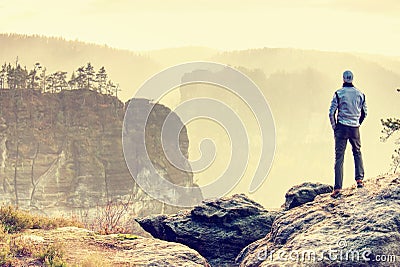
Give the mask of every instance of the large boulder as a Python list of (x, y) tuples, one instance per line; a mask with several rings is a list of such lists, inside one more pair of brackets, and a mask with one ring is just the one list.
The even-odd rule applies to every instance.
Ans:
[(329, 185), (318, 183), (305, 182), (305, 183), (293, 187), (286, 193), (285, 198), (286, 199), (285, 204), (285, 209), (288, 210), (306, 203), (313, 201), (317, 195), (328, 193), (332, 192), (333, 187)]
[(227, 197), (213, 200), (206, 200), (191, 210), (186, 210), (174, 215), (167, 215), (151, 216), (137, 219), (137, 222), (154, 237), (168, 241), (177, 242), (184, 244), (196, 250), (209, 261), (212, 266), (233, 266), (235, 258), (241, 250), (243, 248), (252, 242), (264, 237), (269, 233), (271, 226), (278, 213), (265, 210), (261, 205), (251, 200), (243, 194), (239, 194), (231, 197)]
[(340, 198), (334, 199), (327, 195), (317, 196), (313, 201), (287, 211), (276, 219), (269, 235), (251, 244), (242, 251), (237, 258), (237, 263), (244, 267), (273, 266), (398, 266), (400, 251), (400, 179), (396, 176), (387, 176), (367, 181), (365, 188), (358, 189), (354, 186), (344, 190)]

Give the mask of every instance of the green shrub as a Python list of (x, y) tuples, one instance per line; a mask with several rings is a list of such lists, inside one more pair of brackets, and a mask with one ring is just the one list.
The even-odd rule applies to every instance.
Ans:
[(8, 244), (6, 244), (2, 243), (1, 245), (0, 243), (0, 266), (9, 266), (10, 264), (10, 260), (12, 259), (12, 255), (9, 247)]
[(29, 212), (21, 210), (12, 206), (0, 206), (0, 266), (19, 266), (18, 259), (27, 257), (31, 258), (35, 258), (41, 261), (45, 266), (54, 267), (63, 267), (67, 266), (63, 259), (64, 252), (61, 245), (57, 243), (51, 244), (38, 244), (25, 238), (19, 233), (25, 229), (53, 229), (58, 227), (73, 226), (82, 227), (82, 224), (76, 221), (63, 218), (50, 218), (43, 216), (30, 214)]
[(61, 244), (57, 243), (51, 244), (35, 244), (28, 239), (23, 238), (20, 234), (7, 234), (7, 240), (0, 244), (0, 266), (19, 266), (18, 259), (23, 258), (30, 258), (37, 259), (45, 265), (43, 266), (54, 267), (65, 267), (67, 266), (63, 259), (64, 251)]
[(51, 218), (43, 216), (30, 214), (29, 212), (21, 210), (9, 205), (0, 207), (0, 221), (4, 228), (6, 232), (10, 233), (14, 233), (19, 232), (25, 229), (53, 229), (58, 227), (73, 226), (80, 227), (84, 226), (80, 223), (73, 220), (62, 218)]
[(20, 234), (9, 234), (4, 231), (4, 235), (0, 244), (0, 266), (15, 266), (14, 262), (17, 258), (24, 257), (29, 257), (36, 253), (40, 247), (27, 240), (22, 238)]
[(3, 224), (0, 224), (0, 244), (5, 241), (6, 241), (8, 236), (7, 235), (7, 231), (5, 229)]
[(64, 253), (64, 251), (61, 244), (59, 243), (55, 243), (45, 247), (44, 247), (38, 252), (36, 256), (47, 266), (52, 267), (65, 267), (67, 266), (63, 259)]
[(138, 235), (128, 234), (118, 234), (117, 237), (117, 239), (122, 241), (125, 240), (134, 240), (140, 237), (136, 236)]
[(27, 228), (31, 228), (31, 223), (32, 219), (30, 215), (27, 213), (19, 210), (11, 206), (3, 206), (1, 207), (0, 208), (0, 221), (4, 227), (5, 231), (9, 233), (15, 233)]
[(0, 265), (3, 266), (9, 266), (9, 260), (11, 253), (9, 243), (9, 236), (7, 233), (7, 232), (2, 224), (0, 224)]

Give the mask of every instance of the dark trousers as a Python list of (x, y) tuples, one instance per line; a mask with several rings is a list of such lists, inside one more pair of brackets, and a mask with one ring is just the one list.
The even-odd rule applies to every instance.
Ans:
[(359, 128), (355, 127), (346, 126), (341, 124), (337, 124), (334, 132), (335, 140), (335, 184), (334, 189), (341, 189), (343, 184), (343, 164), (347, 141), (351, 143), (354, 160), (355, 168), (355, 180), (362, 180), (364, 177), (364, 170), (362, 157), (361, 152), (361, 146)]

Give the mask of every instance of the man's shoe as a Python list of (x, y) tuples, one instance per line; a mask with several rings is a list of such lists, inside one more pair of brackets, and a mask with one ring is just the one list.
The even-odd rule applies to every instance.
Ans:
[(363, 188), (364, 186), (364, 184), (362, 180), (356, 180), (357, 186), (357, 188)]
[(341, 189), (336, 189), (332, 192), (331, 196), (332, 198), (336, 198), (340, 196), (341, 194)]

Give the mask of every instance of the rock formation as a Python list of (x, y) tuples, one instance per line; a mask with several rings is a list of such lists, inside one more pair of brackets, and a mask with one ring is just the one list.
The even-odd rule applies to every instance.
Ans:
[[(185, 199), (191, 200), (192, 204), (201, 202), (202, 196), (199, 187), (193, 183), (193, 176), (188, 160), (188, 147), (189, 143), (186, 130), (182, 125), (180, 118), (174, 113), (170, 116), (171, 110), (161, 105), (153, 105), (146, 99), (134, 99), (128, 105), (124, 120), (123, 141), (125, 159), (130, 170), (137, 183), (149, 194), (161, 201), (163, 200), (167, 203), (173, 203), (180, 204)], [(170, 182), (185, 189), (176, 188), (168, 186)], [(194, 188), (193, 193), (189, 193), (185, 188)]]
[(306, 203), (313, 201), (317, 195), (323, 194), (327, 193), (332, 192), (333, 188), (332, 186), (319, 183), (315, 183), (305, 182), (305, 183), (293, 187), (286, 193), (285, 198), (286, 199), (285, 204), (285, 209), (291, 209)]
[(354, 187), (343, 190), (343, 195), (337, 199), (333, 199), (327, 194), (317, 196), (314, 201), (286, 211), (274, 221), (270, 234), (244, 248), (237, 258), (237, 262), (243, 267), (274, 266), (397, 266), (400, 259), (400, 176), (385, 176), (366, 181), (366, 188), (359, 189)]
[(209, 261), (212, 266), (230, 266), (234, 264), (234, 259), (242, 248), (254, 241), (264, 237), (270, 230), (272, 223), (277, 215), (277, 212), (268, 212), (259, 204), (251, 200), (244, 195), (241, 194), (214, 200), (207, 200), (190, 210), (186, 210), (174, 215), (167, 215), (151, 216), (137, 220), (144, 229), (157, 238), (168, 241), (182, 243), (196, 250)]
[[(172, 266), (199, 267), (208, 267), (210, 266), (204, 258), (197, 252), (181, 244), (163, 241), (152, 238), (145, 238), (138, 236), (118, 234), (108, 235), (99, 235), (91, 231), (74, 227), (66, 227), (53, 230), (27, 230), (20, 236), (31, 243), (41, 243), (45, 245), (57, 242), (62, 244), (61, 248), (64, 252), (65, 262), (72, 266), (141, 266)], [(17, 266), (38, 266), (32, 259), (20, 257), (21, 263)]]
[[(57, 94), (41, 93), (31, 90), (0, 90), (0, 202), (18, 205), (23, 208), (40, 211), (49, 214), (60, 212), (64, 213), (88, 209), (115, 200), (129, 199), (132, 195), (133, 214), (146, 215), (155, 213), (176, 212), (176, 207), (167, 206), (144, 193), (137, 185), (128, 170), (123, 155), (121, 136), (125, 106), (117, 98), (87, 90), (63, 91)], [(175, 183), (184, 185), (193, 184), (192, 173), (180, 171), (169, 164), (159, 145), (160, 127), (165, 117), (170, 111), (167, 107), (157, 104), (152, 112), (147, 125), (150, 144), (149, 156), (154, 164), (158, 166), (164, 178)], [(187, 156), (188, 138), (184, 126), (179, 138), (182, 154)], [(134, 100), (140, 110), (149, 106), (149, 100)], [(137, 169), (142, 172), (145, 167), (141, 165), (142, 155), (137, 155)], [(182, 124), (177, 116), (175, 122)]]

